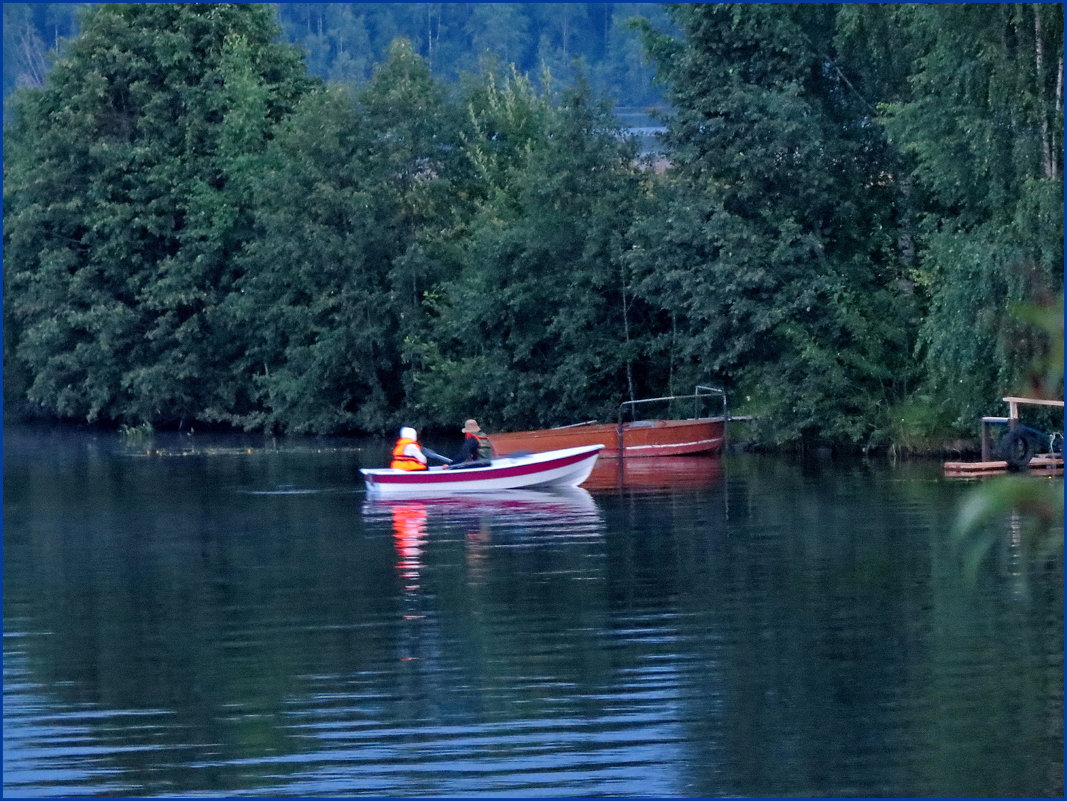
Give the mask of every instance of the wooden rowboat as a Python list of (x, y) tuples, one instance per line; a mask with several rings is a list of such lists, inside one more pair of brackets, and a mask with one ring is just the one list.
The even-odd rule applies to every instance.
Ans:
[[(667, 457), (720, 452), (725, 442), (728, 417), (724, 392), (718, 388), (698, 386), (694, 394), (628, 401), (620, 405), (618, 423), (601, 423), (593, 421), (554, 428), (495, 434), (490, 434), (489, 438), (496, 452), (505, 454), (518, 451), (536, 451), (597, 445), (602, 446), (601, 458)], [(632, 416), (638, 404), (673, 404), (693, 402), (694, 416), (682, 419), (658, 419), (624, 420), (627, 414)], [(716, 416), (698, 416), (701, 402), (710, 397), (722, 398), (722, 412)]]
[(724, 438), (726, 421), (723, 417), (688, 420), (643, 420), (621, 425), (589, 423), (559, 428), (488, 435), (497, 454), (519, 451), (542, 451), (552, 449), (597, 445), (603, 448), (601, 457), (611, 459), (620, 457), (620, 440), (625, 458), (675, 456), (717, 452), (721, 450)]
[(602, 446), (594, 445), (530, 454), (494, 458), (488, 466), (456, 468), (432, 467), (426, 470), (412, 471), (389, 469), (361, 469), (368, 492), (387, 494), (428, 495), (455, 492), (482, 492), (537, 487), (577, 487), (589, 477)]

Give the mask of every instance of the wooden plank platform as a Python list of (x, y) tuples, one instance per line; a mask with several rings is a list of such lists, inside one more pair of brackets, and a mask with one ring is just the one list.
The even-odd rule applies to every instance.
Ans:
[[(1007, 461), (995, 460), (976, 462), (946, 462), (943, 466), (947, 476), (982, 476), (1002, 474), (1008, 471)], [(1062, 454), (1036, 454), (1029, 464), (1026, 472), (1033, 474), (1045, 476), (1052, 475), (1063, 475), (1064, 460)]]

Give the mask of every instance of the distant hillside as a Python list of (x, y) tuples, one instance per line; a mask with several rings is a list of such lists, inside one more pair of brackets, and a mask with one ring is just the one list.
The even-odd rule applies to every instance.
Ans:
[[(539, 83), (546, 66), (556, 86), (569, 85), (581, 68), (597, 95), (611, 98), (632, 126), (648, 125), (642, 110), (662, 103), (661, 91), (653, 83), (653, 69), (645, 60), (638, 38), (625, 22), (632, 17), (644, 17), (665, 28), (669, 24), (661, 4), (646, 3), (285, 3), (276, 5), (285, 38), (305, 49), (309, 71), (329, 81), (362, 84), (370, 78), (375, 65), (381, 62), (390, 42), (399, 36), (409, 39), (439, 77), (456, 82), (466, 73), (477, 73), (484, 62), (511, 63)], [(3, 93), (5, 100), (16, 86), (40, 86), (51, 60), (66, 40), (78, 33), (78, 12), (94, 3), (5, 3), (3, 7), (4, 39)]]

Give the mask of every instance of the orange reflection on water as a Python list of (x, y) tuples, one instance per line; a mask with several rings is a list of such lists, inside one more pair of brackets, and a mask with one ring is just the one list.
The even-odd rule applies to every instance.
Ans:
[(396, 570), (405, 583), (405, 591), (413, 591), (419, 588), (419, 577), (422, 566), (422, 558), (423, 546), (426, 540), (426, 530), (427, 512), (425, 504), (415, 502), (393, 505), (392, 510), (392, 518), (394, 543), (397, 554)]

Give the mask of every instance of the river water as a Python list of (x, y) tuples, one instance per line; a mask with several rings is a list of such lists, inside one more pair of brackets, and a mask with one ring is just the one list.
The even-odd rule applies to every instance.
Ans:
[(1063, 550), (1052, 559), (1035, 558), (1016, 515), (983, 530), (993, 544), (974, 574), (965, 569), (969, 545), (951, 536), (959, 502), (975, 485), (943, 478), (939, 463), (805, 462), (749, 454), (638, 465), (622, 477), (602, 463), (587, 488), (389, 503), (366, 498), (356, 469), (384, 464), (386, 446), (368, 442), (167, 435), (130, 443), (115, 434), (6, 428), (4, 436), (4, 794), (8, 796), (1063, 796)]

